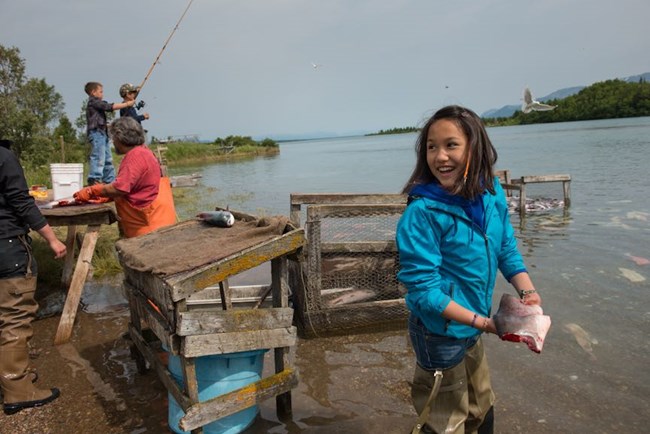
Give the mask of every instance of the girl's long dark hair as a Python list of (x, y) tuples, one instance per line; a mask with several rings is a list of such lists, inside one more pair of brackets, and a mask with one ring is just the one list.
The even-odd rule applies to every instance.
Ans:
[(439, 120), (444, 119), (450, 120), (456, 123), (466, 135), (468, 145), (466, 158), (470, 158), (469, 168), (466, 179), (459, 178), (451, 192), (458, 195), (471, 200), (481, 194), (487, 189), (490, 193), (494, 194), (493, 177), (493, 169), (498, 157), (497, 152), (492, 144), (481, 120), (475, 112), (460, 106), (452, 105), (441, 108), (424, 124), (417, 139), (415, 149), (417, 156), (416, 165), (409, 179), (403, 189), (401, 193), (409, 193), (413, 186), (420, 184), (437, 183), (437, 180), (429, 168), (427, 161), (427, 138), (429, 130), (432, 124)]

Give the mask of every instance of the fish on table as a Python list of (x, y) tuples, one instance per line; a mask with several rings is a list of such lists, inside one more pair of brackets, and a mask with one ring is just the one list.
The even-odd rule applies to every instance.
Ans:
[(210, 211), (202, 212), (197, 215), (197, 219), (206, 223), (213, 226), (223, 227), (225, 228), (233, 226), (235, 222), (235, 218), (231, 212), (222, 210), (220, 211)]
[(544, 341), (551, 324), (551, 319), (549, 315), (544, 315), (541, 306), (537, 305), (526, 305), (518, 298), (510, 294), (503, 294), (497, 312), (493, 318), (497, 331), (498, 335), (502, 340), (516, 342), (525, 342), (529, 349), (537, 353), (541, 352), (543, 347)]

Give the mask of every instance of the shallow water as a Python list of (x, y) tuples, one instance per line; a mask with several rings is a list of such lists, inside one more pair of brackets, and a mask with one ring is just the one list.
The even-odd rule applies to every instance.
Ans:
[[(647, 166), (650, 159), (650, 118), (642, 118), (494, 128), (488, 132), (499, 153), (498, 168), (509, 169), (513, 178), (524, 175), (571, 174), (571, 206), (567, 209), (530, 213), (522, 223), (516, 214), (511, 217), (529, 270), (542, 295), (545, 310), (554, 320), (541, 356), (513, 348), (514, 344), (498, 342), (488, 345), (491, 359), (500, 358), (498, 364), (513, 364), (509, 358), (524, 357), (518, 370), (530, 369), (530, 376), (540, 380), (546, 395), (548, 408), (542, 411), (537, 404), (541, 398), (522, 386), (510, 392), (530, 400), (548, 426), (558, 418), (567, 421), (555, 427), (561, 432), (585, 431), (581, 423), (592, 420), (594, 432), (607, 432), (637, 425), (637, 419), (650, 420), (650, 405), (645, 397), (650, 394), (650, 372), (645, 367), (650, 357), (650, 347), (646, 335), (650, 327), (650, 265), (637, 265), (630, 257), (650, 258), (650, 190), (647, 180)], [(202, 183), (217, 189), (212, 196), (212, 202), (257, 213), (288, 214), (290, 192), (398, 192), (413, 168), (415, 134), (392, 136), (358, 137), (281, 144), (281, 154), (273, 158), (204, 167)], [(527, 195), (562, 199), (561, 183), (529, 186)], [(513, 387), (509, 370), (499, 373), (493, 363), (496, 380)], [(511, 291), (501, 279), (494, 300), (498, 304), (499, 292)], [(555, 399), (563, 396), (581, 409), (567, 412), (569, 402)]]

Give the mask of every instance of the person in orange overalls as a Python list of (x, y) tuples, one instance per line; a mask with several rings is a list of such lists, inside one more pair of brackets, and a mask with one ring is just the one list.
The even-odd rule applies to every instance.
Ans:
[(143, 235), (162, 227), (176, 223), (176, 216), (169, 178), (162, 176), (160, 164), (151, 150), (144, 145), (145, 137), (143, 129), (137, 121), (129, 117), (123, 117), (110, 123), (109, 132), (118, 154), (124, 155), (118, 171), (117, 178), (111, 184), (97, 184), (86, 187), (73, 194), (76, 201), (86, 202), (103, 198), (113, 198), (115, 202), (121, 232), (127, 238)]

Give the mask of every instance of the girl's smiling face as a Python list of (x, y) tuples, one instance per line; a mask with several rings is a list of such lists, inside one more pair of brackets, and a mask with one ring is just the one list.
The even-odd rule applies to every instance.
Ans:
[(428, 166), (431, 172), (445, 190), (452, 191), (458, 180), (464, 175), (466, 164), (466, 157), (468, 144), (466, 135), (463, 131), (454, 121), (446, 119), (441, 119), (434, 122), (429, 128), (427, 138), (427, 160)]

